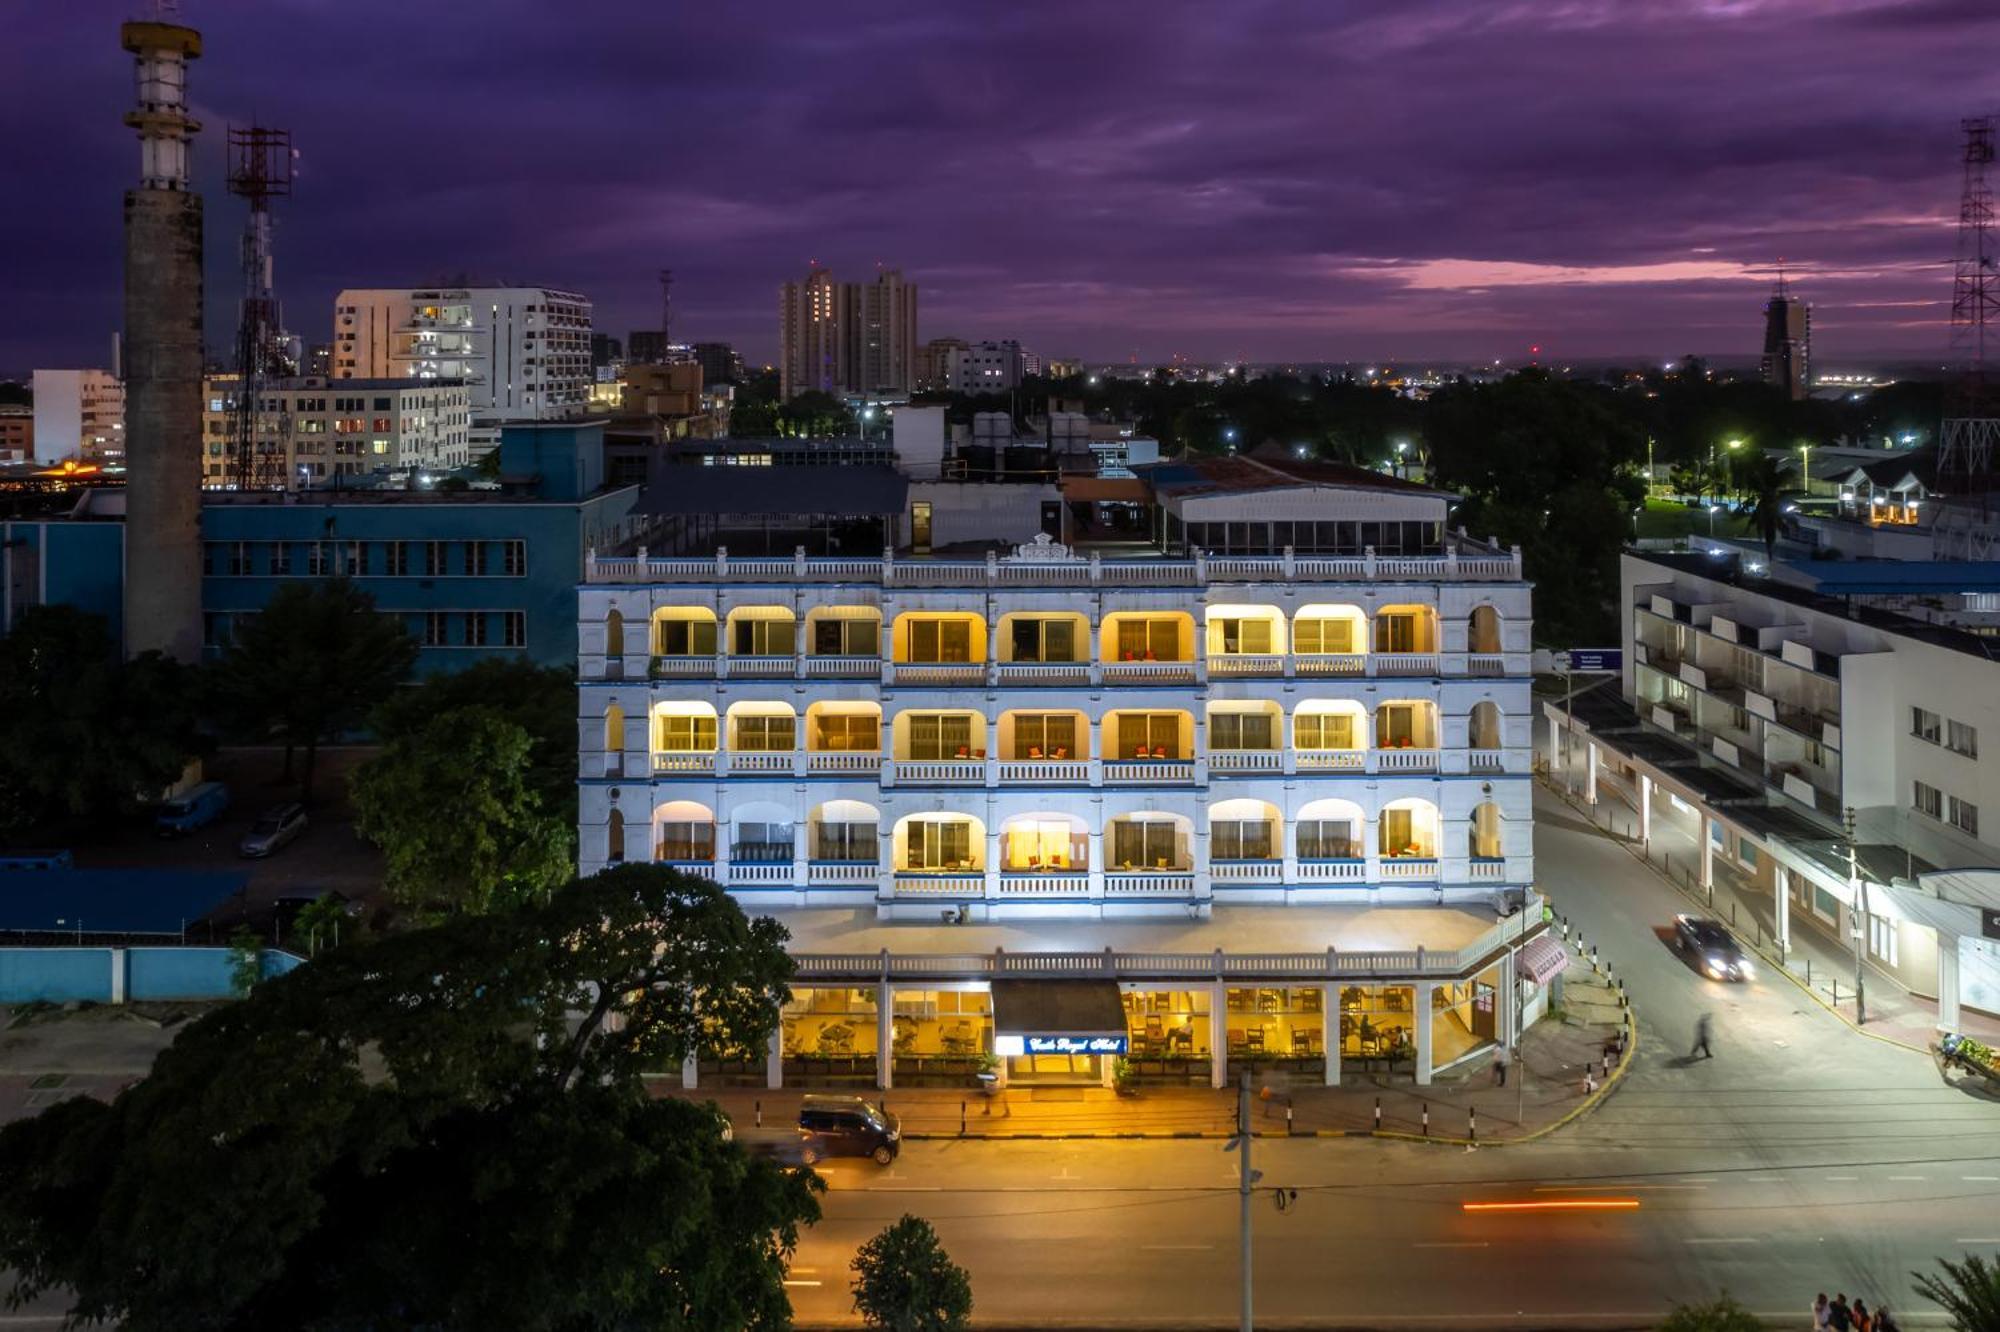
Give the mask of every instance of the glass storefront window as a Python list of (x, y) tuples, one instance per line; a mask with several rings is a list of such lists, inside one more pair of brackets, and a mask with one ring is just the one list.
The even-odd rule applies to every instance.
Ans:
[(1345, 986), (1341, 987), (1340, 1039), (1343, 1058), (1395, 1060), (1413, 1059), (1415, 1041), (1414, 986)]
[(1185, 1059), (1208, 1061), (1211, 1053), (1209, 994), (1202, 990), (1169, 990), (1126, 989), (1121, 996), (1126, 1015), (1131, 1059)]
[(1496, 965), (1468, 981), (1441, 983), (1433, 992), (1432, 1060), (1434, 1068), (1445, 1068), (1470, 1053), (1498, 1039), (1498, 998), (1496, 987), (1500, 973)]
[(871, 1075), (878, 1046), (878, 1017), (876, 993), (872, 988), (798, 988), (782, 1011), (782, 1048), (789, 1072), (792, 1061), (839, 1064), (843, 1062), (865, 1063)]
[(1289, 988), (1228, 989), (1226, 1023), (1229, 1058), (1239, 1060), (1313, 1058), (1324, 1055), (1322, 990), (1317, 986)]
[(981, 1055), (991, 1051), (993, 1032), (991, 994), (984, 991), (922, 990), (896, 990), (894, 994), (894, 1052), (900, 1072), (905, 1060), (947, 1059), (963, 1061), (969, 1071)]

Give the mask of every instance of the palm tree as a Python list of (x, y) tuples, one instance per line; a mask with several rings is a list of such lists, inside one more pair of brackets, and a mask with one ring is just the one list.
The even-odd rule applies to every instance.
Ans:
[(1764, 543), (1768, 563), (1772, 558), (1786, 500), (1785, 478), (1778, 465), (1768, 454), (1758, 453), (1744, 460), (1735, 468), (1740, 491), (1750, 499), (1749, 519)]
[(1920, 1293), (1940, 1306), (1951, 1318), (1951, 1327), (1958, 1332), (2000, 1332), (2000, 1264), (1990, 1265), (1978, 1255), (1967, 1254), (1963, 1263), (1939, 1259), (1944, 1276), (1921, 1273), (1912, 1273)]

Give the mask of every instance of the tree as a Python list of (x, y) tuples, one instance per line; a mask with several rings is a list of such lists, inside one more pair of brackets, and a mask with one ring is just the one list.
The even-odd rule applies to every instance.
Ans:
[(318, 746), (359, 725), (370, 709), (407, 676), (415, 661), (418, 647), (396, 619), (376, 611), (371, 597), (344, 578), (281, 583), (262, 612), (239, 624), (236, 636), (215, 669), (214, 684), (221, 707), (239, 721), (281, 738), (286, 747), (285, 781), (291, 779), (294, 747), (306, 750), (299, 796), (311, 802)]
[[(351, 784), (357, 831), (387, 853), (387, 891), (398, 904), (424, 915), (448, 911), (476, 913), (508, 908), (539, 898), (565, 881), (572, 860), (573, 826), (551, 812), (529, 781), (533, 736), (493, 708), (465, 707), (433, 716), (418, 730), (397, 735), (380, 754), (356, 771)], [(448, 809), (436, 800), (441, 792), (450, 792)]]
[(1952, 1320), (1950, 1326), (1958, 1332), (2000, 1332), (2000, 1261), (1990, 1264), (1981, 1256), (1968, 1253), (1962, 1262), (1938, 1259), (1942, 1274), (1912, 1272), (1919, 1292), (1942, 1308)]
[(867, 1327), (885, 1332), (955, 1332), (968, 1326), (973, 1305), (969, 1274), (949, 1258), (928, 1221), (907, 1214), (862, 1245), (851, 1264), (853, 1305)]
[(1736, 465), (1735, 470), (1738, 489), (1750, 499), (1750, 522), (1761, 537), (1766, 551), (1767, 562), (1774, 558), (1775, 543), (1781, 527), (1786, 495), (1784, 476), (1777, 462), (1768, 455), (1760, 452)]
[(573, 884), (549, 903), (342, 947), (256, 987), (246, 999), (189, 1024), (147, 1077), (107, 1103), (77, 1097), (0, 1130), (0, 1263), (16, 1272), (16, 1300), (60, 1286), (74, 1293), (74, 1316), (135, 1329), (606, 1327), (781, 1329), (790, 1319), (781, 1282), (800, 1227), (817, 1219), (817, 1181), (724, 1143), (711, 1108), (647, 1094), (640, 1069), (713, 1049), (761, 1047), (776, 1028), (790, 970), (780, 926), (750, 919), (716, 886), (654, 866), (629, 866)]
[(197, 727), (195, 675), (191, 669), (154, 651), (121, 662), (104, 619), (69, 606), (31, 606), (22, 610), (13, 632), (0, 639), (0, 798), (0, 835), (23, 836), (34, 830), (68, 832), (73, 825), (133, 811), (175, 782), (203, 744)]
[(524, 776), (528, 787), (541, 797), (545, 810), (573, 832), (576, 822), (576, 789), (577, 694), (573, 669), (538, 666), (523, 658), (488, 658), (461, 670), (430, 677), (417, 686), (396, 690), (372, 713), (371, 726), (385, 743), (421, 730), (431, 719), (469, 707), (487, 708), (523, 728), (533, 739)]
[(1703, 1304), (1676, 1305), (1671, 1313), (1659, 1325), (1657, 1332), (1760, 1332), (1764, 1324), (1756, 1316), (1725, 1292), (1714, 1300)]

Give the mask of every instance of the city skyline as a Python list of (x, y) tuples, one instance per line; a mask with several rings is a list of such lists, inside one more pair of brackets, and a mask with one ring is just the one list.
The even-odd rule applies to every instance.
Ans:
[[(1813, 311), (1820, 358), (1943, 355), (1959, 118), (1992, 102), (1980, 52), (2000, 30), (2000, 16), (1951, 0), (1824, 4), (1769, 0), (1505, 8), (1468, 23), (1450, 3), (1405, 7), (1392, 19), (1338, 17), (1284, 3), (1188, 12), (1139, 27), (1101, 6), (1066, 11), (1059, 31), (1032, 14), (952, 16), (897, 5), (829, 31), (775, 5), (760, 23), (643, 10), (562, 30), (532, 6), (493, 11), (472, 42), (448, 16), (297, 2), (248, 13), (189, 0), (184, 17), (207, 30), (209, 53), (194, 68), (196, 183), (207, 199), (209, 343), (221, 347), (233, 322), (238, 205), (221, 190), (223, 127), (255, 121), (291, 128), (300, 151), (297, 194), (276, 210), (278, 285), (298, 333), (326, 341), (338, 288), (423, 283), (458, 274), (583, 291), (611, 334), (657, 324), (656, 267), (676, 268), (676, 333), (737, 344), (753, 362), (776, 361), (773, 297), (812, 260), (857, 278), (879, 262), (925, 288), (924, 336), (1017, 337), (1038, 352), (1100, 361), (1434, 359), (1677, 355), (1756, 356), (1762, 303), (1780, 258)], [(119, 318), (116, 213), (81, 202), (112, 195), (131, 172), (130, 132), (102, 110), (130, 78), (103, 39), (124, 11), (94, 3), (20, 24), (25, 71), (0, 97), (13, 126), (5, 173), (61, 207), (16, 210), (0, 227), (10, 257), (0, 367), (105, 363)], [(370, 29), (393, 21), (397, 42), (368, 42)]]

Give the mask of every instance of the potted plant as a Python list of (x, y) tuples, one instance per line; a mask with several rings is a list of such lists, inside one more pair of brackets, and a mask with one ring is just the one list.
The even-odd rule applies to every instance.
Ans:
[(1136, 1071), (1128, 1058), (1119, 1055), (1114, 1061), (1112, 1068), (1112, 1081), (1115, 1092), (1121, 1096), (1130, 1096), (1136, 1094), (1137, 1078)]

